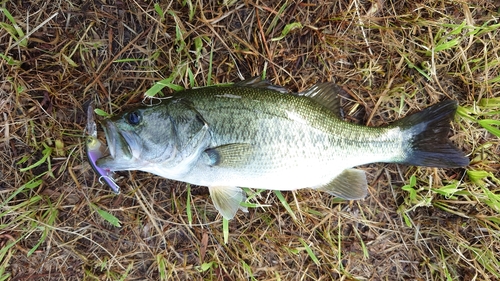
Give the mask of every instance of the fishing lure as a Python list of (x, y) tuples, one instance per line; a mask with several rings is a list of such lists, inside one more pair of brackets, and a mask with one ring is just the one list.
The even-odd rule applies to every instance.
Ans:
[(102, 169), (96, 165), (96, 161), (104, 156), (106, 149), (102, 142), (98, 140), (97, 135), (97, 127), (94, 118), (93, 105), (89, 104), (87, 112), (87, 125), (86, 130), (87, 134), (86, 143), (86, 152), (88, 160), (92, 168), (99, 176), (99, 182), (103, 185), (103, 181), (112, 189), (114, 193), (119, 194), (120, 192), (120, 187), (116, 183), (113, 177), (113, 172), (108, 169)]

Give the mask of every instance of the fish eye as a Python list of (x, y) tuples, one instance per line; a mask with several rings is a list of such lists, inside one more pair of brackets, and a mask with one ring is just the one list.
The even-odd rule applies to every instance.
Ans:
[(131, 111), (133, 112), (128, 113), (127, 118), (127, 120), (129, 124), (134, 126), (139, 124), (141, 120), (141, 118), (140, 114), (136, 111)]

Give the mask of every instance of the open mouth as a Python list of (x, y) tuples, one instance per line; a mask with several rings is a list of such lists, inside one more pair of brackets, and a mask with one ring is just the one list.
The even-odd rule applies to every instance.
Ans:
[(105, 133), (107, 145), (108, 145), (108, 150), (112, 158), (115, 158), (115, 152), (116, 150), (115, 141), (117, 138), (117, 133), (118, 135), (116, 128), (113, 124), (113, 123), (105, 119), (106, 120), (99, 121), (99, 122)]
[(105, 133), (107, 143), (109, 152), (112, 158), (116, 159), (118, 157), (132, 158), (132, 155), (129, 144), (123, 136), (118, 130), (113, 122), (108, 119), (103, 119), (100, 123)]

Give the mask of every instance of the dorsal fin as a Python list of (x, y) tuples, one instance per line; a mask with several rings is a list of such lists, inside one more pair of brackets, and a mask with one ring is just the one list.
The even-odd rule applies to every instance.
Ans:
[(286, 88), (276, 85), (272, 84), (269, 80), (261, 79), (261, 77), (257, 76), (253, 77), (234, 83), (233, 86), (242, 87), (249, 87), (267, 89), (277, 91), (281, 93), (288, 93), (288, 91)]
[(340, 103), (340, 99), (339, 95), (345, 92), (341, 87), (331, 82), (327, 82), (323, 83), (319, 83), (306, 90), (297, 94), (300, 96), (305, 96), (310, 98), (333, 111), (335, 115), (342, 119), (344, 118), (343, 110)]

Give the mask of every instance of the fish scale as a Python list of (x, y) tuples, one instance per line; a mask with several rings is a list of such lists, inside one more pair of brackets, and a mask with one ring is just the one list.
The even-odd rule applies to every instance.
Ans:
[[(342, 160), (335, 156), (348, 154), (351, 147), (360, 142), (364, 144), (361, 149), (369, 142), (375, 144), (374, 139), (389, 129), (385, 129), (357, 126), (353, 124), (346, 126), (338, 126), (331, 120), (336, 118), (330, 110), (319, 110), (317, 103), (315, 108), (310, 108), (302, 97), (282, 94), (271, 100), (271, 106), (266, 105), (263, 109), (261, 100), (267, 95), (277, 95), (265, 89), (257, 93), (233, 88), (224, 89), (224, 94), (234, 96), (244, 96), (243, 102), (235, 108), (229, 108), (229, 104), (233, 103), (233, 98), (224, 98), (220, 97), (212, 100), (212, 95), (204, 89), (191, 93), (191, 97), (183, 97), (192, 101), (194, 106), (207, 121), (212, 129), (214, 146), (230, 143), (248, 142), (260, 146), (270, 146), (278, 151), (273, 151), (274, 156), (281, 152), (279, 156), (298, 157), (309, 157), (313, 156), (312, 152), (320, 152), (335, 161)], [(291, 110), (292, 106), (297, 106), (301, 109), (298, 113), (302, 116), (310, 115), (305, 126), (289, 119), (285, 110)], [(379, 146), (388, 148), (383, 153), (386, 158), (398, 143), (393, 140), (376, 142)], [(287, 104), (293, 105), (270, 112), (269, 107)], [(270, 152), (265, 150), (262, 158), (255, 161), (265, 161)], [(276, 162), (283, 161), (278, 157), (272, 157)], [(243, 115), (250, 109), (254, 114)], [(241, 128), (235, 132), (234, 127)], [(301, 150), (309, 152), (300, 154)], [(361, 155), (367, 151), (360, 151)], [(240, 118), (235, 120), (234, 115)], [(332, 142), (338, 145), (331, 146)], [(339, 151), (345, 149), (344, 153)], [(311, 141), (314, 137), (315, 141)]]

